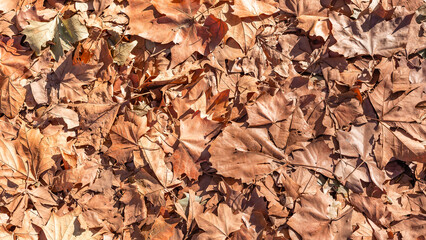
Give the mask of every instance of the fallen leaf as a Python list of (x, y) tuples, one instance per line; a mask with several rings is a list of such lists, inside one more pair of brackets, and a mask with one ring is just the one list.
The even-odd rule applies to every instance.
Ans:
[(217, 170), (218, 174), (226, 177), (230, 177), (240, 179), (244, 182), (250, 182), (258, 177), (262, 177), (270, 173), (282, 163), (284, 163), (285, 156), (269, 139), (267, 130), (263, 128), (247, 128), (239, 126), (237, 123), (230, 123), (212, 143), (209, 152), (211, 155), (210, 162), (212, 163), (212, 167)]
[(206, 212), (195, 217), (197, 223), (199, 227), (205, 231), (205, 233), (203, 233), (198, 237), (201, 239), (224, 239), (228, 238), (231, 233), (239, 230), (242, 224), (242, 213), (234, 214), (231, 208), (226, 204), (221, 203), (218, 207), (218, 216), (210, 212)]

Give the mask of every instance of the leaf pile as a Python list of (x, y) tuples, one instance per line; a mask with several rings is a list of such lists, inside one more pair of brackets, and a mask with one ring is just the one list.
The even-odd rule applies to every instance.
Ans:
[(423, 239), (426, 234), (426, 6), (423, 0), (276, 0), (8, 0), (0, 2), (0, 207), (0, 239), (352, 239)]

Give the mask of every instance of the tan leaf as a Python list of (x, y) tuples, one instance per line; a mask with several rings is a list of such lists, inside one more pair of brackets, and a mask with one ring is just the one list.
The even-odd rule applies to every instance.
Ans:
[(343, 15), (333, 12), (330, 15), (330, 20), (332, 24), (332, 33), (337, 42), (329, 48), (331, 50), (342, 54), (346, 57), (354, 57), (360, 55), (380, 55), (388, 58), (397, 52), (405, 49), (409, 43), (416, 39), (416, 48), (409, 50), (409, 54), (426, 47), (426, 40), (424, 37), (420, 38), (416, 37), (421, 26), (415, 22), (413, 15), (398, 18), (387, 21), (373, 15), (364, 15), (355, 21)]
[(60, 216), (55, 213), (54, 212), (46, 225), (41, 227), (45, 235), (47, 240), (85, 240), (92, 239), (93, 233), (89, 230), (85, 230), (81, 229), (78, 223), (77, 216), (74, 215), (74, 212), (70, 212), (70, 213)]
[(242, 213), (234, 214), (231, 209), (227, 204), (221, 203), (218, 207), (218, 216), (210, 212), (206, 212), (200, 215), (196, 216), (196, 221), (199, 227), (205, 231), (205, 232), (200, 235), (198, 239), (221, 239), (225, 240), (233, 232), (239, 230), (242, 224)]
[(173, 164), (173, 172), (177, 175), (186, 174), (191, 179), (197, 179), (200, 174), (200, 168), (199, 163), (197, 163), (206, 147), (206, 144), (217, 134), (220, 129), (219, 123), (205, 118), (201, 118), (199, 111), (191, 117), (180, 121), (180, 134), (179, 141), (180, 143), (176, 152), (172, 155), (171, 160)]
[(235, 15), (241, 18), (248, 17), (253, 17), (258, 16), (262, 14), (269, 15), (271, 15), (277, 12), (278, 12), (278, 10), (274, 1), (266, 0), (234, 0), (234, 5), (232, 5), (233, 13)]
[[(339, 216), (332, 216), (331, 207), (331, 197), (319, 192), (315, 195), (303, 195), (301, 198), (301, 208), (291, 217), (287, 223), (294, 230), (301, 235), (303, 239), (347, 239), (352, 234), (352, 230), (350, 222), (352, 212), (352, 208), (348, 212), (344, 212)], [(341, 225), (337, 226), (338, 232), (332, 231), (335, 226), (341, 224)]]
[(99, 149), (104, 139), (108, 134), (112, 126), (117, 113), (120, 107), (120, 104), (94, 104), (88, 103), (77, 106), (77, 111), (80, 118), (80, 127), (78, 133), (76, 145), (78, 146), (87, 145), (92, 145), (95, 149)]
[(1, 95), (0, 102), (0, 111), (10, 118), (14, 118), (19, 112), (25, 100), (26, 89), (19, 84), (19, 79), (13, 79), (10, 77), (6, 77), (0, 76), (0, 91)]
[(240, 179), (244, 182), (251, 182), (257, 177), (261, 177), (272, 172), (280, 163), (285, 157), (283, 153), (270, 141), (267, 130), (263, 128), (247, 128), (239, 126), (237, 123), (230, 123), (223, 131), (213, 142), (208, 152), (211, 154), (210, 162), (212, 163), (212, 167), (216, 169), (219, 174), (226, 177), (230, 177)]
[(255, 104), (246, 107), (248, 116), (248, 122), (250, 126), (260, 126), (270, 124), (274, 124), (280, 121), (287, 120), (295, 109), (295, 103), (293, 99), (291, 99), (291, 95), (285, 95), (282, 91), (278, 91), (274, 96), (268, 95), (270, 94), (265, 94), (258, 98)]
[(48, 83), (50, 87), (57, 91), (57, 99), (62, 102), (87, 102), (88, 97), (84, 91), (83, 86), (90, 84), (92, 81), (96, 80), (96, 75), (98, 71), (102, 66), (102, 64), (93, 65), (87, 64), (82, 64), (74, 65), (72, 61), (72, 50), (59, 61), (59, 65), (55, 70), (55, 72), (51, 75), (49, 75), (49, 79)]

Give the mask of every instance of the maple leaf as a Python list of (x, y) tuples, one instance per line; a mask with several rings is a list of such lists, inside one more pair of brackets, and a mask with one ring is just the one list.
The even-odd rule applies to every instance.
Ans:
[(210, 212), (206, 212), (195, 217), (197, 223), (199, 227), (205, 231), (205, 232), (200, 235), (198, 239), (225, 239), (229, 237), (231, 233), (235, 232), (235, 231), (239, 230), (242, 224), (242, 219), (243, 213), (234, 214), (231, 209), (227, 204), (221, 203), (218, 207), (218, 216)]
[(216, 169), (219, 175), (240, 179), (244, 182), (249, 182), (253, 180), (257, 177), (261, 177), (272, 172), (285, 158), (285, 156), (269, 139), (267, 130), (263, 128), (245, 128), (236, 123), (230, 123), (212, 143), (209, 152), (211, 155), (210, 162), (212, 163), (212, 167)]
[(45, 47), (48, 41), (52, 41), (55, 43), (51, 47), (54, 56), (57, 61), (64, 55), (64, 51), (68, 51), (72, 48), (72, 44), (76, 42), (84, 39), (89, 36), (87, 28), (80, 22), (78, 14), (68, 19), (63, 19), (58, 14), (55, 18), (48, 22), (40, 22), (29, 20), (29, 25), (21, 32), (26, 36), (26, 40), (37, 55), (40, 55), (42, 47)]

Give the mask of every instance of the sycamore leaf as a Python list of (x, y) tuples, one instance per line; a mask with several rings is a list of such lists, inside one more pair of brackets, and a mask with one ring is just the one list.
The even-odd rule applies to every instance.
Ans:
[(86, 26), (81, 23), (78, 15), (74, 15), (74, 16), (68, 19), (62, 19), (58, 14), (55, 18), (48, 22), (41, 22), (29, 20), (29, 25), (21, 32), (26, 36), (26, 40), (37, 55), (40, 55), (42, 47), (45, 47), (48, 41), (52, 41), (55, 43), (51, 48), (52, 51), (56, 60), (63, 56), (64, 52), (69, 50), (72, 48), (72, 44), (83, 39), (87, 38), (89, 34)]
[[(333, 12), (329, 18), (332, 24), (332, 33), (337, 42), (329, 48), (331, 50), (337, 52), (347, 57), (354, 57), (360, 55), (380, 55), (388, 58), (397, 52), (408, 48), (408, 55), (426, 47), (426, 38), (417, 36), (421, 26), (415, 22), (413, 15), (397, 18), (387, 21), (375, 15), (365, 15), (354, 21), (343, 15)], [(415, 47), (411, 45), (415, 39)]]
[(199, 163), (197, 163), (211, 138), (215, 136), (221, 127), (218, 122), (199, 117), (201, 116), (199, 112), (191, 117), (180, 121), (180, 133), (179, 141), (180, 143), (171, 158), (174, 173), (178, 175), (186, 174), (191, 179), (197, 179), (200, 175), (200, 168)]
[(248, 17), (253, 17), (258, 16), (262, 14), (269, 15), (271, 15), (279, 11), (275, 5), (277, 4), (273, 1), (267, 0), (234, 0), (234, 5), (232, 6), (233, 12), (233, 14), (241, 18)]
[(352, 232), (350, 221), (351, 221), (352, 209), (339, 215), (334, 213), (333, 213), (331, 197), (320, 192), (315, 195), (308, 195), (306, 194), (301, 197), (301, 208), (299, 208), (293, 216), (291, 216), (287, 224), (298, 233), (302, 236), (303, 239), (328, 239), (333, 240), (344, 239), (348, 239)]
[(48, 22), (40, 22), (29, 20), (29, 24), (22, 32), (26, 37), (25, 41), (29, 43), (30, 47), (35, 51), (36, 55), (40, 55), (42, 47), (45, 47), (48, 41), (52, 41), (55, 36), (60, 19), (57, 15), (54, 19)]
[(94, 147), (94, 149), (99, 149), (105, 138), (110, 131), (117, 113), (120, 107), (120, 104), (98, 104), (86, 103), (78, 106), (77, 111), (80, 117), (80, 127), (78, 130), (78, 135), (76, 145), (79, 146), (89, 145)]
[(16, 78), (21, 77), (30, 65), (31, 63), (31, 59), (32, 51), (28, 51), (22, 48), (19, 43), (20, 38), (13, 38), (6, 41), (0, 41), (0, 74), (4, 76), (12, 77)]
[(66, 56), (59, 61), (59, 66), (54, 70), (56, 71), (48, 76), (48, 81), (49, 87), (56, 91), (56, 93), (53, 100), (64, 102), (85, 102), (89, 99), (83, 88), (83, 86), (90, 84), (92, 81), (96, 80), (96, 74), (103, 64), (98, 64), (94, 65), (88, 64), (74, 65), (72, 62), (72, 52), (68, 52)]
[(279, 8), (286, 14), (297, 16), (307, 15), (312, 16), (327, 16), (327, 12), (323, 7), (321, 4), (321, 1), (299, 0), (279, 0)]
[(6, 77), (0, 76), (0, 91), (1, 95), (0, 102), (0, 111), (4, 114), (9, 118), (14, 118), (19, 112), (25, 100), (26, 88), (20, 85), (19, 80), (21, 79), (14, 79), (11, 77)]
[(281, 91), (278, 91), (274, 96), (268, 95), (270, 94), (265, 94), (258, 98), (256, 102), (252, 105), (247, 107), (248, 121), (250, 126), (258, 126), (270, 124), (275, 124), (280, 121), (287, 120), (295, 109), (295, 102), (291, 98), (291, 96), (285, 94)]
[(66, 108), (66, 106), (62, 105), (54, 105), (51, 109), (47, 111), (47, 117), (50, 119), (62, 119), (62, 120), (66, 125), (68, 129), (71, 129), (79, 126), (79, 119), (78, 115), (74, 110)]
[(4, 1), (0, 2), (0, 11), (6, 12), (17, 9), (18, 5), (20, 1), (21, 0), (11, 0), (9, 1)]
[(0, 135), (0, 148), (2, 149), (0, 152), (0, 164), (1, 180), (2, 184), (6, 184), (9, 179), (18, 178), (16, 179), (26, 180), (28, 177), (28, 180), (35, 180), (35, 178), (29, 170), (29, 167), (25, 160), (19, 156), (14, 145), (11, 141), (4, 138)]
[(393, 158), (408, 162), (419, 162), (426, 163), (426, 128), (425, 124), (419, 123), (389, 122), (380, 122), (379, 127), (377, 131), (378, 135), (378, 140), (374, 152), (376, 156), (379, 167), (384, 168), (389, 161)]
[(212, 163), (212, 167), (216, 169), (219, 174), (226, 177), (230, 177), (240, 179), (244, 182), (248, 182), (252, 181), (257, 177), (261, 177), (272, 172), (280, 163), (285, 157), (283, 153), (270, 141), (267, 130), (263, 128), (247, 128), (239, 126), (237, 123), (230, 123), (223, 131), (213, 142), (208, 152), (211, 154), (210, 162)]
[(331, 157), (332, 151), (325, 141), (319, 141), (315, 141), (311, 143), (302, 151), (294, 151), (293, 154), (294, 159), (290, 163), (296, 164), (300, 164), (306, 167), (311, 168), (329, 177), (332, 177), (333, 162)]
[[(131, 14), (130, 17), (134, 16), (134, 20), (140, 25), (136, 27), (138, 35), (146, 39), (164, 44), (172, 42), (176, 44), (171, 48), (172, 56), (172, 67), (184, 61), (195, 52), (205, 55), (212, 51), (220, 42), (224, 36), (227, 30), (226, 25), (223, 21), (213, 16), (208, 16), (203, 26), (194, 19), (194, 18), (201, 5), (200, 0), (185, 0), (176, 2), (161, 0), (156, 0), (151, 2), (157, 11), (165, 15), (157, 18), (151, 10), (142, 11), (142, 13), (129, 10)], [(148, 7), (143, 4), (137, 5), (142, 10)]]
[(61, 216), (55, 213), (52, 214), (51, 217), (46, 225), (41, 227), (45, 235), (47, 240), (87, 240), (92, 239), (93, 233), (89, 230), (85, 230), (81, 228), (76, 216), (74, 215), (74, 211)]
[(229, 30), (227, 34), (227, 37), (233, 38), (240, 46), (242, 50), (246, 53), (252, 48), (255, 43), (256, 39), (257, 26), (256, 22), (259, 19), (245, 18), (242, 19), (236, 16), (231, 14), (227, 14), (226, 17), (227, 17), (226, 22), (228, 26)]
[(125, 42), (123, 42), (117, 45), (114, 50), (113, 53), (113, 59), (116, 64), (121, 65), (125, 64), (126, 61), (134, 47), (138, 44), (138, 41), (135, 40), (135, 41), (129, 43)]
[(138, 141), (148, 130), (147, 121), (147, 117), (130, 117), (127, 122), (124, 118), (120, 117), (112, 127), (110, 132), (110, 136), (112, 144), (107, 153), (109, 155), (117, 160), (122, 163), (128, 162), (132, 157), (134, 151), (140, 148)]
[(89, 35), (88, 31), (85, 25), (80, 22), (78, 14), (68, 19), (64, 19), (60, 18), (55, 32), (55, 36), (53, 40), (54, 44), (50, 47), (54, 55), (54, 58), (58, 61), (60, 57), (64, 56), (64, 51), (68, 51), (72, 48), (72, 44), (76, 42), (84, 39), (88, 37)]
[(199, 227), (205, 231), (205, 233), (202, 233), (199, 237), (199, 239), (214, 239), (223, 240), (227, 239), (232, 232), (239, 230), (242, 224), (242, 213), (234, 214), (231, 208), (227, 204), (221, 203), (218, 207), (218, 216), (210, 212), (206, 212), (195, 217), (197, 223)]
[(52, 157), (56, 153), (56, 148), (51, 146), (57, 146), (54, 136), (45, 136), (41, 133), (39, 129), (33, 129), (23, 125), (19, 131), (17, 141), (13, 143), (15, 143), (16, 149), (19, 156), (26, 160), (30, 167), (29, 171), (37, 178), (44, 172), (51, 168), (55, 163)]

